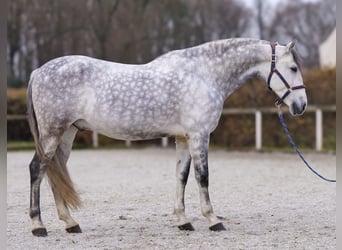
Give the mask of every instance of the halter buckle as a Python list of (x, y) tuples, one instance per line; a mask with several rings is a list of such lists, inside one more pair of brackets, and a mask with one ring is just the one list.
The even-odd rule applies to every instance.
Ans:
[(275, 106), (278, 108), (280, 108), (283, 103), (283, 100), (280, 98), (278, 98), (275, 103)]

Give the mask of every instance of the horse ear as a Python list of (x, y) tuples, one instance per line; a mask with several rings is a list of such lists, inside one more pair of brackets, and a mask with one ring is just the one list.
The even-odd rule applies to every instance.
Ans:
[(293, 49), (296, 44), (296, 42), (298, 41), (294, 40), (290, 42), (286, 45), (286, 51), (289, 52)]

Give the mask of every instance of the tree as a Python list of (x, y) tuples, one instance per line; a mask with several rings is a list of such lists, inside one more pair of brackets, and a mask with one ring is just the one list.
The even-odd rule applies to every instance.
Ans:
[(246, 7), (241, 1), (233, 0), (122, 0), (29, 0), (11, 0), (9, 4), (9, 9), (7, 26), (8, 30), (8, 74), (9, 83), (26, 84), (30, 72), (35, 68), (56, 57), (71, 54), (81, 54), (126, 63), (144, 63), (168, 51), (193, 46), (208, 41), (227, 38), (245, 36), (254, 36), (256, 29), (261, 39), (286, 42), (291, 39), (297, 39), (299, 49), (305, 60), (305, 66), (318, 66), (318, 46), (327, 36), (335, 25), (336, 4), (334, 0), (322, 0), (318, 2), (297, 2), (291, 1), (279, 4), (275, 9), (267, 1), (255, 0), (254, 10)]
[(319, 64), (319, 60), (318, 49), (321, 42), (325, 40), (332, 30), (336, 25), (336, 20), (335, 16), (336, 8), (336, 2), (332, 0), (322, 0), (317, 2), (288, 2), (287, 4), (280, 6), (276, 9), (276, 14), (270, 26), (270, 35), (273, 40), (283, 41), (286, 42), (290, 39), (294, 39), (298, 40), (298, 48), (304, 59), (304, 66), (311, 67), (317, 67)]
[(89, 22), (90, 29), (94, 36), (97, 42), (99, 47), (96, 53), (97, 56), (102, 59), (108, 59), (107, 51), (108, 39), (110, 32), (113, 32), (113, 20), (119, 6), (120, 0), (108, 1), (110, 0), (91, 0), (87, 2), (87, 11), (89, 18)]
[(9, 80), (13, 83), (19, 76), (15, 69), (16, 68), (15, 61), (15, 56), (19, 57), (21, 42), (20, 37), (22, 20), (21, 20), (23, 12), (23, 1), (10, 1), (8, 4), (8, 12), (7, 29), (8, 37), (7, 35), (8, 51), (8, 66), (9, 66), (8, 70)]

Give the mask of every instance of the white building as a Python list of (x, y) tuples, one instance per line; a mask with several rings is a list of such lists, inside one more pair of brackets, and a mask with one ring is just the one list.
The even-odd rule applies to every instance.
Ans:
[(336, 67), (336, 26), (335, 28), (331, 33), (327, 39), (321, 44), (319, 48), (320, 64), (321, 67)]

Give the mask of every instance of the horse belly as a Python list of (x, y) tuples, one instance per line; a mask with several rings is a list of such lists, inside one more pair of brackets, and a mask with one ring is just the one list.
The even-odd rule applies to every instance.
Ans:
[[(96, 98), (103, 101), (96, 104), (95, 112), (93, 114), (93, 121), (97, 125), (99, 132), (113, 138), (129, 140), (140, 140), (158, 138), (169, 134), (173, 134), (175, 130), (179, 130), (178, 126), (179, 122), (179, 113), (178, 101), (175, 96), (170, 95), (168, 91), (163, 88), (153, 91), (146, 90), (141, 87), (132, 88), (116, 93), (115, 89), (122, 84), (117, 82), (116, 86), (111, 88), (111, 94), (103, 98)], [(145, 87), (151, 87), (152, 83), (145, 83)]]
[(161, 119), (153, 119), (153, 117), (144, 116), (142, 117), (134, 116), (136, 117), (127, 116), (113, 115), (110, 117), (98, 117), (95, 119), (89, 119), (85, 120), (81, 119), (74, 123), (78, 128), (83, 129), (93, 130), (99, 132), (99, 133), (114, 139), (125, 140), (142, 140), (153, 139), (168, 136), (179, 134), (184, 134), (183, 130), (181, 126), (169, 121)]

